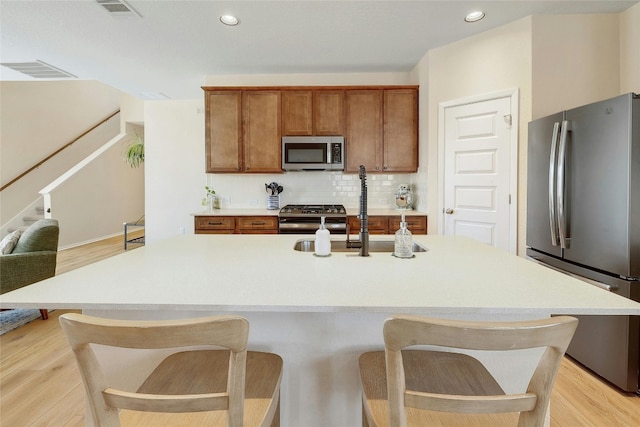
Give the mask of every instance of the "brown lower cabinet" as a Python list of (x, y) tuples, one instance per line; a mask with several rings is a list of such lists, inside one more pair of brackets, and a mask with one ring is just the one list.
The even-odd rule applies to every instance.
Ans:
[[(275, 216), (195, 216), (195, 234), (278, 234), (278, 218)], [(393, 215), (389, 216), (378, 216), (369, 216), (369, 220), (368, 225), (370, 234), (392, 234), (400, 228), (400, 216)], [(407, 225), (410, 231), (414, 234), (427, 234), (427, 215), (412, 215), (406, 217)], [(351, 234), (357, 234), (360, 229), (360, 220), (355, 216), (348, 216), (348, 222)]]
[(232, 216), (195, 216), (195, 234), (278, 234), (278, 219), (274, 216), (240, 216), (236, 217)]
[[(368, 229), (370, 234), (394, 234), (400, 227), (401, 216), (368, 216)], [(427, 216), (410, 215), (405, 217), (408, 229), (414, 234), (427, 234)], [(359, 218), (356, 216), (348, 216), (348, 222), (351, 234), (357, 234), (359, 231), (361, 226)]]
[(274, 216), (269, 216), (251, 217), (244, 216), (240, 217), (236, 217), (236, 234), (278, 234), (278, 218)]
[(235, 217), (211, 216), (195, 216), (195, 234), (233, 234), (235, 230)]

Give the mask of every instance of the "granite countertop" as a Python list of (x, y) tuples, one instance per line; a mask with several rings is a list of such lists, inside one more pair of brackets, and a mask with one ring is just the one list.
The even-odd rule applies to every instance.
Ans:
[[(2, 295), (0, 306), (4, 308), (46, 308), (128, 310), (197, 310), (275, 312), (357, 312), (474, 315), (524, 314), (534, 316), (553, 314), (640, 314), (640, 304), (587, 284), (522, 258), (466, 238), (430, 235), (414, 236), (414, 241), (429, 249), (410, 259), (398, 259), (387, 253), (373, 253), (368, 257), (336, 252), (325, 258), (292, 250), (297, 239), (314, 237), (309, 235), (185, 235), (150, 243), (143, 247)], [(390, 240), (391, 236), (372, 236), (370, 240)]]

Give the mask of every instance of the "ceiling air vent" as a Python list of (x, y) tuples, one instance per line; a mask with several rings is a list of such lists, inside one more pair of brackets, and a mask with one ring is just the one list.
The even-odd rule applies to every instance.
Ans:
[(72, 78), (78, 77), (60, 69), (52, 66), (40, 60), (36, 60), (35, 62), (20, 62), (0, 63), (1, 65), (32, 77), (40, 79)]
[(139, 18), (142, 16), (137, 12), (129, 5), (125, 1), (121, 0), (95, 0), (107, 13), (113, 17), (118, 18)]

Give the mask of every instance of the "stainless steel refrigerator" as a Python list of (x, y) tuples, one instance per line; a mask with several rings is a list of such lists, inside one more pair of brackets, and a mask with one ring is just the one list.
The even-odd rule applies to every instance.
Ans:
[[(530, 122), (528, 132), (527, 255), (537, 261), (583, 279), (586, 286), (598, 286), (636, 301), (640, 301), (640, 96), (632, 94), (621, 96), (565, 111)], [(640, 321), (638, 316), (579, 316), (580, 323), (567, 353), (579, 362), (625, 391), (639, 392)]]

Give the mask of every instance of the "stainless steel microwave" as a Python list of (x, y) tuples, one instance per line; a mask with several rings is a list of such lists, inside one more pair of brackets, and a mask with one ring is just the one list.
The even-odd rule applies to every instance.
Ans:
[(286, 171), (317, 170), (344, 170), (344, 137), (340, 136), (294, 136), (290, 137), (282, 137), (282, 168)]

